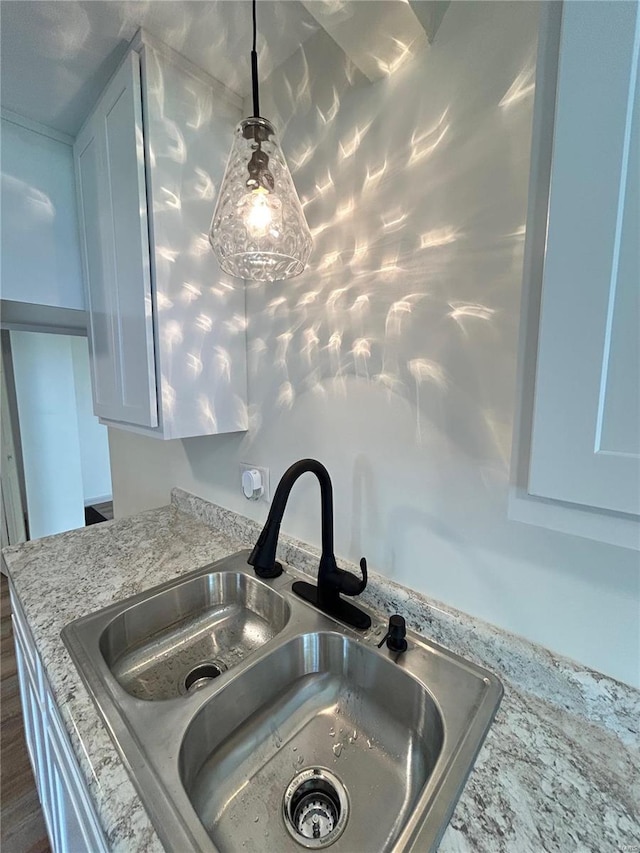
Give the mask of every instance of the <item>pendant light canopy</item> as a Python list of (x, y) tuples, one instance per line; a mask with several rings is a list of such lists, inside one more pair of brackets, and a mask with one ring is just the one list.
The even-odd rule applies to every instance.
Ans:
[(236, 128), (229, 158), (215, 208), (209, 236), (209, 240), (222, 269), (229, 274), (250, 280), (271, 281), (289, 278), (300, 274), (304, 269), (312, 249), (312, 239), (288, 168), (272, 124), (259, 116), (259, 105), (256, 42), (256, 0), (253, 0), (253, 49), (251, 53), (254, 115), (242, 121)]

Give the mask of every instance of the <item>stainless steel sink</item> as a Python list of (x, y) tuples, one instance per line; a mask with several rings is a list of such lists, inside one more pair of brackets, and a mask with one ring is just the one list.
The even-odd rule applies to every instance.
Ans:
[(249, 552), (242, 552), (199, 571), (74, 622), (63, 630), (63, 637), (109, 729), (163, 843), (168, 850), (273, 853), (323, 848), (345, 853), (436, 849), (500, 701), (502, 686), (492, 674), (408, 631), (409, 650), (399, 655), (377, 647), (389, 614), (374, 615), (371, 629), (364, 634), (336, 622), (291, 593), (292, 582), (304, 576), (286, 565), (284, 575), (269, 581), (257, 581), (246, 561)]
[(283, 629), (289, 616), (289, 607), (283, 597), (255, 579), (241, 572), (221, 571), (200, 576), (145, 597), (122, 610), (105, 627), (100, 638), (100, 650), (113, 675), (127, 692), (141, 699), (154, 700), (170, 699), (198, 689), (239, 662), (251, 652), (263, 645)]

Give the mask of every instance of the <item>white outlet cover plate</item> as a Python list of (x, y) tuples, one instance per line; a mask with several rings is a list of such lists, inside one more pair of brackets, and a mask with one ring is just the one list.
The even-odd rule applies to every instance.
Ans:
[(258, 465), (247, 463), (240, 463), (239, 468), (239, 475), (238, 484), (241, 491), (242, 491), (242, 473), (248, 470), (256, 470), (261, 474), (263, 490), (263, 495), (257, 500), (269, 502), (270, 498), (269, 469)]

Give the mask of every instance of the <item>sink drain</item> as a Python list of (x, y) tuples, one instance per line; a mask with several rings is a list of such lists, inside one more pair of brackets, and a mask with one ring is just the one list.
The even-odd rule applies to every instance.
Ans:
[(289, 832), (296, 841), (307, 848), (321, 848), (332, 844), (343, 832), (348, 819), (349, 805), (346, 789), (333, 773), (323, 768), (309, 768), (296, 775), (287, 787), (283, 802), (283, 808), (285, 824)]
[(223, 664), (209, 662), (201, 664), (190, 670), (184, 679), (183, 692), (188, 693), (193, 693), (210, 683), (210, 681), (221, 675), (226, 668)]

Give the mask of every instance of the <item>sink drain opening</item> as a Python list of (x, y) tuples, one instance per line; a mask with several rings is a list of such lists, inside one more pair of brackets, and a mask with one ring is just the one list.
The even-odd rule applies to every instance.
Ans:
[(187, 693), (192, 693), (207, 685), (215, 678), (221, 675), (224, 670), (221, 666), (213, 663), (204, 663), (191, 670), (184, 679), (184, 688)]
[(337, 840), (346, 826), (349, 810), (349, 803), (345, 787), (334, 774), (323, 768), (309, 768), (296, 775), (287, 788), (283, 802), (283, 808), (285, 824), (289, 832), (298, 843), (308, 848), (316, 849), (328, 846)]
[(293, 823), (298, 833), (306, 838), (325, 839), (333, 830), (337, 822), (339, 811), (339, 804), (328, 795), (319, 791), (312, 791), (302, 797), (295, 809), (293, 816)]

